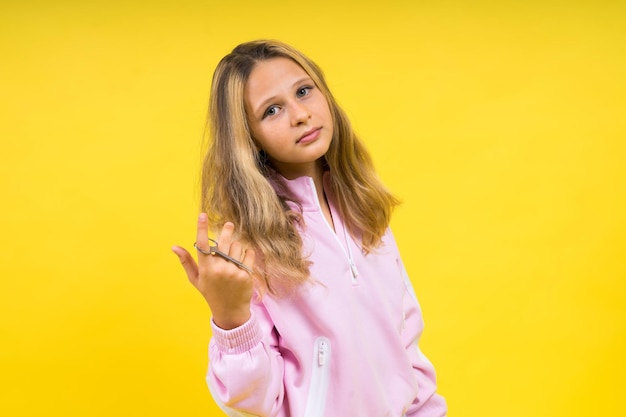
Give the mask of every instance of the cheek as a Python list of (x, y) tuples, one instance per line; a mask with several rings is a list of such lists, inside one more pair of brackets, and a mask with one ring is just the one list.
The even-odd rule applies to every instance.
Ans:
[(259, 129), (253, 136), (256, 145), (266, 151), (271, 151), (277, 147), (277, 140), (279, 139), (278, 132), (274, 129), (267, 128), (263, 129)]
[(332, 114), (330, 108), (330, 107), (326, 101), (324, 100), (323, 100), (319, 107), (321, 111), (329, 121), (332, 121)]

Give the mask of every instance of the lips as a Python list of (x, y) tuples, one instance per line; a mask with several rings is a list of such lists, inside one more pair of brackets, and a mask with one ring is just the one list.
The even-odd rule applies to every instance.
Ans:
[(311, 129), (304, 133), (296, 143), (300, 144), (304, 144), (309, 143), (315, 140), (319, 137), (319, 135), (321, 132), (321, 127), (319, 128), (315, 128)]

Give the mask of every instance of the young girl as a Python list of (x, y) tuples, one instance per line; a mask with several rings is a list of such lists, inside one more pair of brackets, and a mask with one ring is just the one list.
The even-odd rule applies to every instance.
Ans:
[[(239, 45), (220, 62), (214, 74), (209, 114), (212, 143), (203, 164), (202, 211), (198, 219), (196, 244), (198, 263), (183, 247), (173, 247), (191, 281), (211, 307), (213, 336), (209, 347), (210, 361), (207, 382), (216, 401), (229, 416), (356, 416), (360, 417), (443, 416), (447, 413), (444, 399), (436, 393), (434, 368), (417, 346), (423, 327), (421, 312), (388, 224), (397, 201), (376, 177), (370, 157), (330, 92), (320, 69), (309, 59), (290, 46), (274, 41), (255, 41)], [(219, 235), (215, 240), (207, 238), (209, 230)]]

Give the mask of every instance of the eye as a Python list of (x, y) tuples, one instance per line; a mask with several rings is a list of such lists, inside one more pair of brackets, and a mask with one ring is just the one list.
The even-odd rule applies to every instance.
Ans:
[(309, 94), (313, 87), (308, 86), (304, 86), (297, 89), (296, 96), (299, 98), (303, 97)]
[(263, 118), (277, 114), (279, 110), (278, 106), (274, 105), (273, 105), (269, 107), (268, 108), (263, 115)]

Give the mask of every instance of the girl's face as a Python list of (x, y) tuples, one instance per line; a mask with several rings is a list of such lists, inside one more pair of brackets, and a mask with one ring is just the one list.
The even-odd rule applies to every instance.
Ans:
[(258, 62), (252, 70), (245, 88), (244, 97), (251, 133), (260, 148), (266, 152), (277, 171), (289, 180), (303, 175), (313, 176), (321, 166), (317, 162), (328, 150), (333, 134), (333, 122), (329, 106), (325, 98), (309, 76), (300, 66), (290, 59), (280, 57)]

